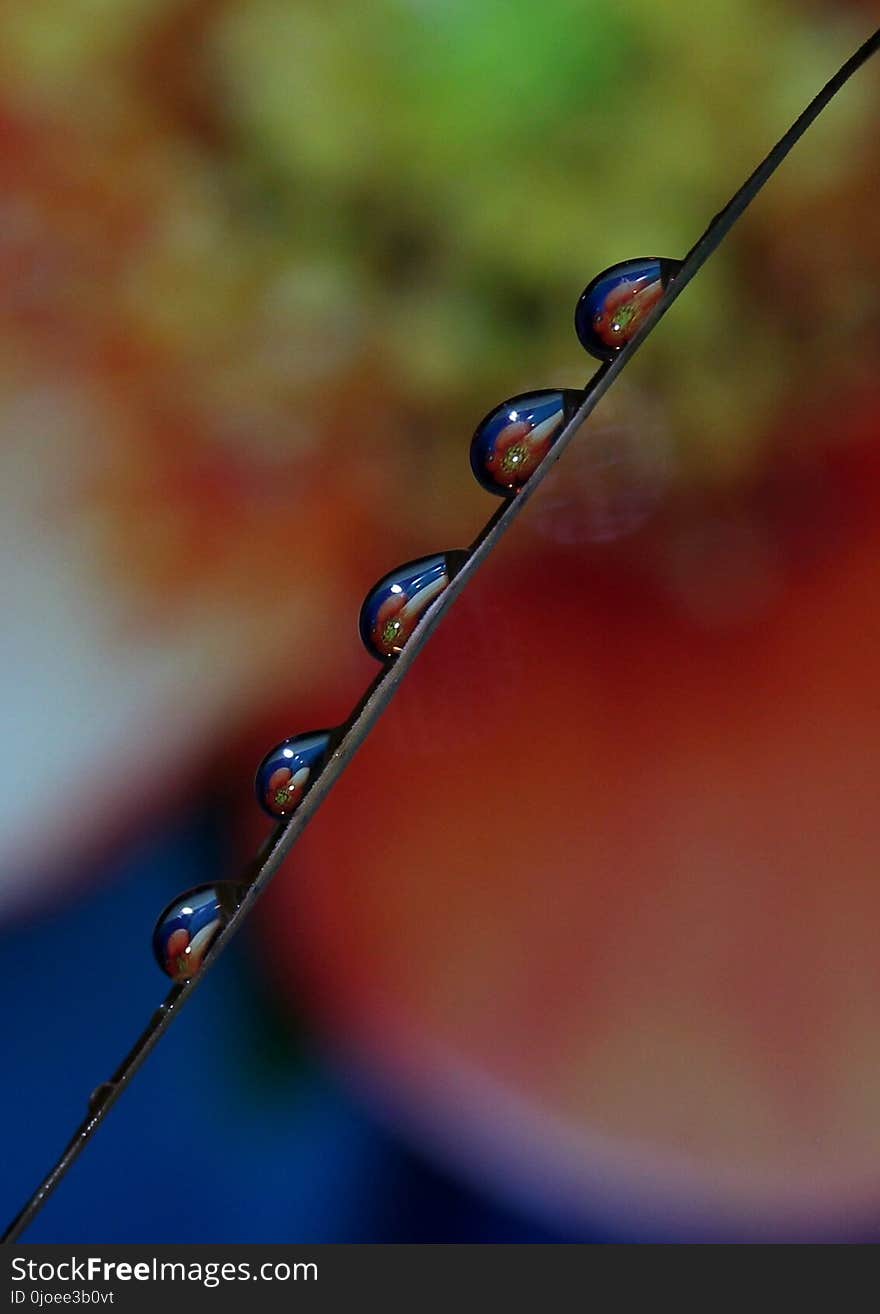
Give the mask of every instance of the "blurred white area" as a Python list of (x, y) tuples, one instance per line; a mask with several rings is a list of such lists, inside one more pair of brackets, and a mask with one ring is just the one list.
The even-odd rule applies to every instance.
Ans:
[(126, 825), (171, 787), (218, 732), (222, 714), (232, 719), (255, 693), (264, 666), (241, 641), (242, 618), (235, 606), (193, 605), (168, 625), (131, 624), (132, 598), (108, 570), (97, 549), (97, 509), (86, 500), (87, 484), (114, 459), (108, 427), (95, 400), (83, 389), (44, 379), (6, 398), (0, 408), (0, 615), (3, 621), (0, 642), (0, 916), (65, 883), (83, 850)]

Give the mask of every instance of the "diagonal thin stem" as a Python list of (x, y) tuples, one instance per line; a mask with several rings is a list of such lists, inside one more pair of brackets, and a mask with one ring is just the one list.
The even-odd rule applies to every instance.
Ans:
[(332, 754), (292, 818), (273, 829), (248, 871), (251, 882), (237, 910), (217, 937), (198, 975), (184, 985), (174, 987), (108, 1082), (98, 1087), (91, 1097), (87, 1114), (55, 1165), (7, 1228), (0, 1241), (7, 1245), (22, 1235), (92, 1136), (116, 1100), (238, 930), (319, 807), (394, 696), (399, 685), (433, 631), (464, 588), (520, 514), (592, 412), (666, 312), (726, 236), (802, 136), (851, 76), (880, 49), (880, 28), (846, 62), (815, 97), (694, 244), (657, 306), (651, 311), (634, 337), (611, 362), (602, 365), (586, 386), (582, 402), (543, 461), (516, 497), (500, 506), (469, 549), (466, 561), (442, 594), (429, 606), (399, 656), (379, 673), (352, 714)]

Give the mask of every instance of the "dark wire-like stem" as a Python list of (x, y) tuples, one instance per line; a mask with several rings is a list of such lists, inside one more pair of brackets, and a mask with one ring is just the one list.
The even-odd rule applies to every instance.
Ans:
[(848, 80), (880, 47), (879, 28), (834, 75), (710, 224), (691, 249), (660, 300), (634, 336), (612, 361), (602, 365), (586, 386), (582, 403), (536, 471), (516, 496), (499, 507), (469, 549), (466, 560), (444, 591), (428, 608), (398, 657), (380, 672), (352, 714), (330, 758), (293, 816), (270, 834), (247, 873), (251, 882), (239, 906), (216, 938), (198, 975), (183, 985), (175, 985), (110, 1080), (98, 1087), (90, 1099), (87, 1116), (77, 1129), (61, 1157), (0, 1238), (4, 1244), (14, 1242), (30, 1224), (126, 1086), (247, 917), (310, 820), (390, 702), (405, 675), (441, 619), (537, 491), (585, 421), (667, 311), (785, 159), (791, 149)]

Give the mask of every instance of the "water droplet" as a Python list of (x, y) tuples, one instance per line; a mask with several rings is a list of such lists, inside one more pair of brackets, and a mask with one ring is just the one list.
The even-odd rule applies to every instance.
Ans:
[(255, 788), (258, 802), (270, 816), (277, 819), (289, 817), (297, 808), (309, 786), (314, 782), (330, 751), (333, 731), (315, 731), (282, 741), (265, 756), (256, 773)]
[(206, 954), (219, 932), (227, 923), (241, 900), (245, 888), (233, 882), (221, 882), (216, 884), (199, 886), (178, 897), (167, 906), (158, 919), (153, 934), (153, 951), (159, 965), (175, 982), (182, 983), (194, 977), (200, 969)]
[(100, 1084), (92, 1093), (89, 1099), (88, 1106), (88, 1112), (92, 1115), (97, 1114), (107, 1101), (116, 1092), (116, 1083), (109, 1081)]
[(575, 314), (575, 327), (580, 342), (589, 353), (601, 360), (610, 360), (632, 339), (647, 315), (661, 299), (664, 291), (681, 266), (679, 261), (660, 258), (643, 258), (619, 263), (605, 270), (592, 280), (579, 299)]
[(499, 496), (509, 496), (516, 493), (527, 481), (549, 451), (568, 419), (574, 414), (583, 398), (583, 394), (573, 390), (541, 390), (532, 393), (522, 394), (503, 403), (486, 416), (476, 430), (471, 445), (470, 457), (473, 473), (483, 487)]
[(451, 579), (465, 559), (465, 554), (457, 552), (430, 556), (405, 564), (387, 575), (377, 583), (367, 596), (360, 613), (359, 626), (361, 637), (368, 651), (382, 661), (399, 654), (427, 608), (447, 587)]

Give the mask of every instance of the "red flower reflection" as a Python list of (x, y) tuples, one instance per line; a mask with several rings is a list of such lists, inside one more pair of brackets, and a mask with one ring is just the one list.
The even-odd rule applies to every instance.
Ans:
[(166, 946), (166, 958), (167, 970), (174, 980), (186, 980), (192, 973), (192, 968), (187, 951), (191, 942), (189, 932), (184, 928), (178, 928), (169, 936)]
[(593, 318), (593, 329), (601, 341), (607, 346), (620, 349), (629, 341), (647, 315), (663, 296), (663, 282), (658, 277), (652, 280), (649, 274), (635, 280), (622, 282), (608, 293), (602, 309)]
[(304, 782), (298, 781), (289, 767), (280, 767), (270, 776), (265, 794), (265, 802), (268, 809), (276, 815), (281, 816), (288, 814), (300, 800), (304, 792)]
[(496, 440), (493, 453), (485, 462), (498, 482), (507, 486), (520, 486), (525, 483), (549, 451), (553, 437), (562, 415), (549, 431), (546, 423), (533, 427), (526, 421), (514, 421), (505, 426)]
[(398, 653), (414, 629), (419, 613), (414, 610), (407, 611), (409, 599), (402, 591), (391, 595), (379, 606), (373, 628), (373, 639), (378, 649), (390, 656)]

